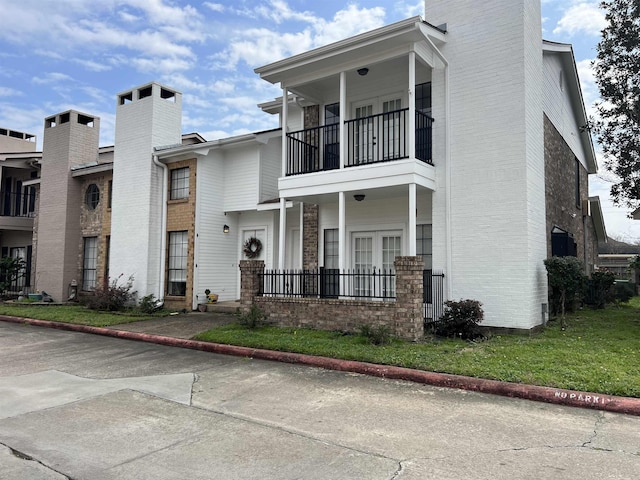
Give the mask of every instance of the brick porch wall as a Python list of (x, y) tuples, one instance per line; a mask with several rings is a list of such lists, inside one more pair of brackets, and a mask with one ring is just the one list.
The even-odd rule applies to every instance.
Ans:
[(360, 326), (369, 325), (374, 327), (387, 325), (395, 336), (412, 341), (420, 339), (424, 333), (424, 325), (422, 304), (423, 298), (423, 263), (420, 257), (396, 257), (395, 265), (396, 273), (396, 300), (388, 302), (359, 299), (355, 300), (306, 298), (262, 297), (257, 295), (259, 288), (259, 274), (264, 272), (264, 263), (260, 261), (244, 260), (240, 262), (241, 278), (241, 311), (246, 312), (255, 304), (278, 326), (357, 332)]

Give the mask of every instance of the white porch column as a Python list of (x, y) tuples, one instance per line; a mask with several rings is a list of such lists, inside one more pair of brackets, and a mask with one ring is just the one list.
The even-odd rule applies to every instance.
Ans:
[(344, 270), (346, 265), (346, 246), (345, 237), (346, 231), (345, 222), (346, 224), (345, 215), (345, 195), (342, 190), (339, 194), (339, 200), (338, 204), (339, 214), (338, 222), (339, 222), (338, 228), (339, 252), (339, 270), (341, 274)]
[[(416, 154), (415, 149), (416, 122), (415, 103), (416, 55), (412, 50), (409, 54), (409, 70), (408, 75), (409, 79), (408, 94), (408, 117), (409, 158), (414, 159)], [(415, 254), (409, 254), (414, 256)]]
[(299, 261), (300, 269), (305, 269), (304, 260), (304, 203), (300, 201), (299, 223), (300, 227), (299, 232), (299, 239), (298, 239), (300, 247), (299, 250)]
[(408, 232), (409, 230), (409, 253), (408, 251), (409, 256), (415, 256), (417, 251), (416, 246), (416, 226), (417, 218), (416, 185), (416, 183), (409, 184), (409, 213), (408, 217), (409, 227)]
[(288, 145), (287, 138), (288, 108), (288, 91), (284, 83), (281, 84), (282, 90), (282, 110), (281, 121), (282, 143), (282, 154), (281, 175), (282, 177), (286, 176), (287, 164), (288, 153), (287, 149)]
[(278, 270), (284, 270), (285, 266), (285, 257), (286, 225), (286, 199), (281, 197), (280, 200), (280, 208), (279, 231), (279, 238), (278, 261)]
[(340, 144), (339, 161), (339, 167), (340, 169), (344, 168), (346, 158), (347, 146), (346, 144), (347, 136), (345, 129), (345, 121), (347, 117), (346, 102), (346, 90), (347, 86), (346, 77), (346, 72), (342, 71), (340, 74), (340, 88), (339, 113), (340, 117), (339, 122), (339, 140)]

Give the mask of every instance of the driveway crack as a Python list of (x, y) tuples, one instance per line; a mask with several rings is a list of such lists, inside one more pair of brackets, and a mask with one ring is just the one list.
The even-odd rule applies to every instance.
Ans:
[(59, 471), (47, 465), (34, 457), (1, 442), (0, 441), (0, 445), (8, 449), (11, 454), (15, 457), (21, 460), (29, 461), (34, 462), (40, 465), (46, 469), (57, 474), (61, 476), (67, 480), (76, 480), (72, 477), (70, 477)]

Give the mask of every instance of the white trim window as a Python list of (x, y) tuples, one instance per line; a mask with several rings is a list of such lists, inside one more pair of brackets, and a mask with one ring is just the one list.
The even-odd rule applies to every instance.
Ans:
[(190, 171), (189, 167), (182, 167), (182, 168), (171, 169), (170, 192), (170, 200), (184, 199), (189, 197), (189, 183)]
[(83, 256), (82, 289), (84, 291), (91, 291), (95, 289), (97, 281), (97, 264), (98, 246), (97, 237), (84, 237), (83, 242)]
[(187, 267), (188, 251), (188, 231), (178, 231), (176, 232), (169, 232), (169, 246), (167, 294), (171, 296), (186, 296)]

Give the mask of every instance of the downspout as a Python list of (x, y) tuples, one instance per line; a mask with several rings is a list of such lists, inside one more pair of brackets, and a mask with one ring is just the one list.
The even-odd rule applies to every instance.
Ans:
[(167, 212), (167, 200), (166, 198), (168, 186), (168, 166), (160, 162), (157, 155), (153, 153), (152, 158), (154, 164), (162, 169), (162, 190), (161, 197), (162, 207), (160, 232), (161, 230), (160, 241), (160, 251), (159, 274), (159, 285), (157, 298), (160, 305), (164, 303), (165, 274), (164, 276), (165, 270), (166, 257), (165, 253), (166, 249), (166, 234)]
[(445, 115), (445, 211), (445, 234), (446, 262), (446, 282), (448, 296), (452, 295), (452, 245), (451, 240), (452, 236), (451, 231), (452, 216), (451, 211), (451, 178), (450, 129), (451, 123), (450, 116), (451, 108), (450, 103), (449, 64), (445, 57), (435, 45), (431, 39), (427, 36), (426, 38), (435, 53), (444, 65)]

